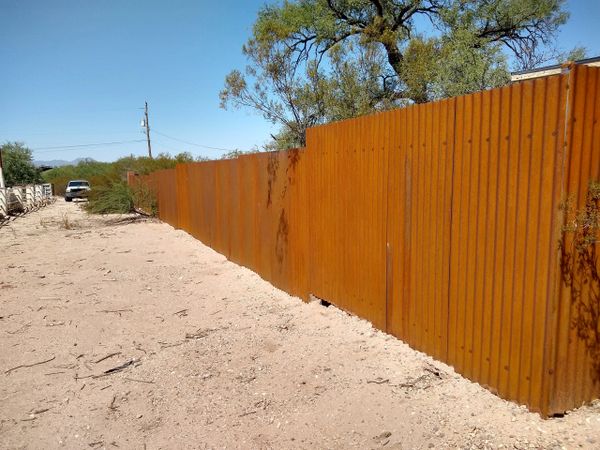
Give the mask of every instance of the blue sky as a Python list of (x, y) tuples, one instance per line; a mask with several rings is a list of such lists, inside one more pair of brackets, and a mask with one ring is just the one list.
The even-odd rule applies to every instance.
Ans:
[[(95, 0), (0, 0), (0, 142), (18, 140), (34, 149), (34, 158), (40, 160), (86, 157), (107, 161), (129, 154), (142, 155), (146, 153), (146, 142), (73, 149), (52, 150), (47, 147), (144, 139), (140, 126), (144, 101), (150, 102), (150, 126), (158, 132), (186, 141), (216, 147), (246, 150), (266, 142), (274, 127), (259, 116), (247, 111), (225, 111), (219, 108), (218, 93), (228, 72), (245, 64), (240, 48), (248, 37), (257, 12), (265, 0), (222, 1), (178, 0)], [(580, 45), (587, 47), (589, 56), (600, 55), (600, 0), (568, 0), (571, 19), (560, 34), (560, 45), (565, 49)], [(154, 133), (152, 137), (154, 153), (189, 151), (193, 154), (217, 157), (224, 152), (187, 145)]]

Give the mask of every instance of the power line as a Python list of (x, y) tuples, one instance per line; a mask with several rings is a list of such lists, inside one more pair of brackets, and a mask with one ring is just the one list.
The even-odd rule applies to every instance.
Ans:
[(201, 144), (199, 144), (187, 141), (170, 136), (160, 132), (153, 128), (153, 132), (160, 135), (173, 140), (190, 145), (203, 148), (208, 149), (223, 151), (234, 151), (238, 149), (233, 149), (214, 147)]
[(123, 144), (144, 142), (144, 139), (137, 139), (139, 140), (119, 141), (108, 142), (98, 143), (93, 143), (61, 146), (45, 147), (34, 148), (31, 150), (42, 153), (45, 151), (63, 150), (83, 148), (90, 147), (99, 146), (116, 145)]
[(158, 144), (160, 148), (164, 148), (175, 152), (180, 152), (183, 150), (180, 148), (176, 148), (164, 143), (165, 142), (161, 139), (163, 138), (156, 138), (156, 136), (153, 140), (153, 142), (158, 142)]
[[(57, 114), (74, 114), (78, 117), (82, 115), (99, 114), (115, 112), (132, 112), (145, 109), (142, 107), (134, 107), (112, 108), (101, 109), (86, 105), (82, 105), (82, 108), (72, 109), (64, 109), (42, 110), (37, 109), (33, 111), (24, 111), (28, 117), (51, 117), (56, 120)], [(65, 118), (69, 121), (74, 120), (78, 120), (78, 118)]]
[(111, 131), (113, 132), (91, 131), (80, 132), (74, 131), (58, 131), (46, 132), (8, 132), (0, 131), (0, 136), (6, 136), (6, 135), (27, 137), (29, 136), (59, 135), (104, 135), (133, 134), (138, 134), (138, 131)]

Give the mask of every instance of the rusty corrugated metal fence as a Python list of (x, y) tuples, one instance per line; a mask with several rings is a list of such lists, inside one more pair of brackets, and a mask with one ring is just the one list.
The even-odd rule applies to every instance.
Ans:
[(583, 205), (589, 179), (600, 179), (600, 69), (575, 65), (561, 75), (522, 82), (507, 87), (358, 118), (308, 129), (306, 149), (247, 155), (231, 160), (184, 164), (137, 179), (156, 190), (161, 219), (188, 232), (237, 263), (247, 266), (281, 289), (306, 299), (310, 293), (352, 312), (419, 349), (455, 367), (457, 371), (503, 397), (524, 404), (545, 415), (562, 412), (599, 396), (600, 386), (589, 346), (572, 321), (577, 316), (569, 288), (562, 283), (559, 242), (565, 217), (559, 205), (570, 195)]

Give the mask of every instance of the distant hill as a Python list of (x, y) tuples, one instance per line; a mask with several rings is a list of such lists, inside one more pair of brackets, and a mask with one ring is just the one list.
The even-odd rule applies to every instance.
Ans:
[(34, 165), (38, 167), (60, 167), (70, 165), (76, 165), (82, 161), (95, 161), (91, 158), (78, 158), (71, 161), (61, 160), (38, 160), (34, 161)]

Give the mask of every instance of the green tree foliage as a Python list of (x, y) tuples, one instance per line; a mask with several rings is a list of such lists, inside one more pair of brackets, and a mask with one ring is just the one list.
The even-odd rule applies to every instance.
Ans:
[(245, 154), (246, 154), (246, 152), (239, 150), (233, 150), (226, 153), (221, 156), (221, 159), (225, 160), (228, 159), (234, 159)]
[(584, 47), (578, 46), (565, 53), (560, 53), (557, 59), (558, 59), (559, 63), (565, 63), (571, 61), (576, 61), (584, 59), (587, 57), (587, 49)]
[(36, 183), (40, 183), (41, 179), (39, 170), (34, 165), (32, 159), (32, 151), (22, 143), (18, 142), (7, 142), (1, 146), (3, 165), (3, 172), (6, 186), (11, 186)]
[(508, 60), (510, 55), (516, 63), (515, 68), (529, 68), (547, 59), (558, 29), (568, 19), (563, 0), (299, 0), (280, 2), (266, 6), (260, 11), (250, 38), (242, 49), (249, 62), (244, 71), (234, 70), (227, 76), (220, 96), (222, 108), (249, 107), (280, 126), (283, 139), (274, 142), (288, 145), (304, 145), (304, 132), (307, 127), (405, 104), (424, 102), (499, 86), (509, 81)]

